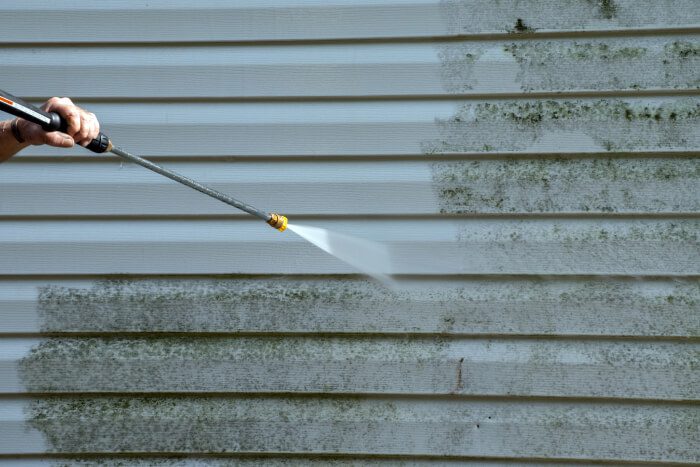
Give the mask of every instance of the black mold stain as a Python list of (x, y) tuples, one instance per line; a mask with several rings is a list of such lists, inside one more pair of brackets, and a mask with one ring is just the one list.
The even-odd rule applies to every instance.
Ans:
[(700, 44), (696, 43), (692, 43), (687, 41), (676, 41), (671, 44), (665, 47), (666, 52), (683, 60), (686, 60), (692, 58), (700, 57)]
[(520, 34), (525, 33), (531, 33), (535, 32), (535, 29), (525, 24), (525, 23), (522, 18), (517, 18), (514, 27), (507, 32), (512, 33)]
[(617, 7), (614, 0), (588, 0), (588, 1), (597, 5), (598, 9), (598, 13), (600, 17), (606, 19), (610, 20), (616, 17), (617, 13)]

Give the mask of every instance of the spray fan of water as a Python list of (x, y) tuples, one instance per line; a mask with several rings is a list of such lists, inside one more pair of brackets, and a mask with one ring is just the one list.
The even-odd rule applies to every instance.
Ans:
[(331, 231), (321, 228), (304, 225), (289, 224), (288, 229), (321, 249), (356, 268), (360, 271), (380, 281), (387, 286), (392, 287), (396, 285), (394, 280), (389, 276), (392, 272), (392, 263), (390, 254), (386, 246), (379, 243)]

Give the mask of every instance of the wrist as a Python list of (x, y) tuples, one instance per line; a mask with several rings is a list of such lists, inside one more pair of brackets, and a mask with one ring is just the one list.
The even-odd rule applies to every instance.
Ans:
[(11, 132), (13, 135), (16, 141), (20, 144), (25, 144), (26, 142), (19, 127), (19, 120), (20, 119), (16, 118), (10, 122), (10, 126)]
[(13, 134), (11, 126), (13, 121), (8, 120), (6, 121), (0, 121), (0, 163), (11, 157), (15, 154), (29, 145), (29, 143), (19, 143)]

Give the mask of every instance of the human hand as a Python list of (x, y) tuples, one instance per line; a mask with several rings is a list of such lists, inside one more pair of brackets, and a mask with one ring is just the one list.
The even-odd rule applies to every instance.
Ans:
[(77, 106), (68, 98), (52, 97), (41, 106), (42, 110), (49, 112), (56, 112), (64, 118), (68, 125), (65, 133), (57, 131), (51, 132), (44, 131), (41, 126), (19, 118), (17, 120), (17, 127), (21, 137), (28, 143), (34, 145), (46, 144), (51, 146), (67, 148), (73, 146), (76, 142), (82, 146), (86, 146), (99, 134), (100, 126), (95, 115)]

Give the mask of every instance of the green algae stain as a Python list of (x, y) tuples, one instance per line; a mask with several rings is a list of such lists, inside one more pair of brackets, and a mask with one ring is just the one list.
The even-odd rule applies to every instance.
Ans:
[(555, 237), (564, 242), (571, 244), (609, 242), (619, 243), (626, 242), (657, 242), (695, 244), (699, 242), (700, 228), (700, 223), (689, 221), (685, 222), (646, 222), (642, 225), (632, 225), (627, 229), (610, 231), (603, 226), (577, 231), (572, 231)]
[[(329, 277), (322, 280), (286, 278), (270, 278), (223, 280), (162, 280), (142, 281), (125, 279), (98, 281), (88, 288), (53, 286), (41, 287), (39, 295), (39, 310), (43, 332), (79, 331), (96, 332), (127, 331), (168, 332), (263, 332), (272, 330), (303, 331), (331, 330), (326, 326), (328, 320), (348, 321), (354, 317), (349, 309), (361, 313), (369, 307), (381, 307), (398, 299), (392, 292), (370, 281), (347, 278)], [(318, 316), (318, 320), (306, 317)]]
[[(409, 339), (303, 337), (282, 336), (252, 338), (230, 337), (211, 337), (67, 338), (53, 338), (43, 341), (21, 360), (19, 370), (24, 386), (31, 392), (176, 392), (201, 391), (263, 393), (274, 391), (305, 393), (361, 391), (380, 392), (385, 385), (401, 393), (411, 387), (410, 382), (396, 381), (353, 380), (354, 373), (348, 365), (364, 366), (415, 364), (444, 360), (448, 341), (441, 338)], [(315, 370), (326, 366), (335, 367), (334, 371)], [(290, 373), (285, 368), (297, 370)]]
[[(31, 404), (27, 414), (30, 426), (44, 433), (53, 453), (119, 453), (142, 452), (177, 453), (294, 452), (321, 452), (337, 449), (342, 438), (349, 435), (363, 423), (398, 423), (399, 414), (393, 400), (366, 404), (361, 398), (272, 398), (249, 396), (227, 397), (154, 397), (42, 397)], [(299, 426), (330, 423), (335, 425), (332, 436), (326, 436), (315, 441), (295, 434)]]
[(495, 212), (499, 213), (616, 212), (700, 212), (700, 196), (677, 196), (676, 189), (691, 193), (700, 193), (700, 158), (624, 159), (598, 157), (590, 159), (541, 157), (529, 160), (518, 159), (471, 161), (450, 161), (436, 162), (431, 165), (433, 182), (440, 204), (440, 212), (453, 214)]
[(532, 43), (515, 43), (507, 44), (503, 47), (505, 52), (511, 53), (517, 62), (524, 65), (555, 65), (562, 66), (561, 61), (566, 59), (583, 60), (589, 61), (594, 60), (610, 61), (638, 59), (644, 57), (648, 52), (647, 47), (611, 46), (606, 43), (580, 43), (576, 42), (563, 44), (555, 42), (536, 42)]
[(685, 41), (677, 41), (665, 44), (662, 49), (656, 41), (609, 40), (605, 41), (541, 41), (515, 42), (503, 45), (503, 50), (514, 58), (520, 69), (515, 79), (521, 84), (521, 89), (526, 92), (576, 90), (670, 89), (687, 89), (697, 88), (699, 79), (695, 64), (691, 59), (697, 56), (698, 45)]
[(687, 41), (676, 41), (671, 44), (665, 46), (665, 50), (668, 55), (677, 57), (683, 60), (700, 57), (700, 44), (696, 43), (692, 43)]
[(495, 151), (527, 151), (547, 134), (568, 133), (582, 134), (607, 151), (614, 152), (672, 149), (694, 149), (700, 145), (700, 134), (693, 130), (700, 122), (700, 103), (690, 97), (668, 102), (648, 104), (615, 99), (583, 100), (547, 100), (470, 103), (462, 104), (450, 118), (436, 118), (439, 138), (422, 142), (421, 149), (426, 154), (442, 154), (482, 152), (486, 144)]
[(700, 103), (693, 104), (689, 101), (677, 108), (670, 106), (657, 106), (634, 104), (618, 100), (601, 100), (589, 102), (581, 101), (566, 101), (542, 100), (528, 102), (490, 103), (478, 104), (476, 108), (476, 118), (489, 121), (500, 120), (507, 120), (520, 124), (529, 125), (538, 124), (543, 121), (562, 120), (576, 120), (580, 119), (600, 121), (611, 121), (624, 119), (628, 120), (649, 121), (689, 120), (700, 118)]

